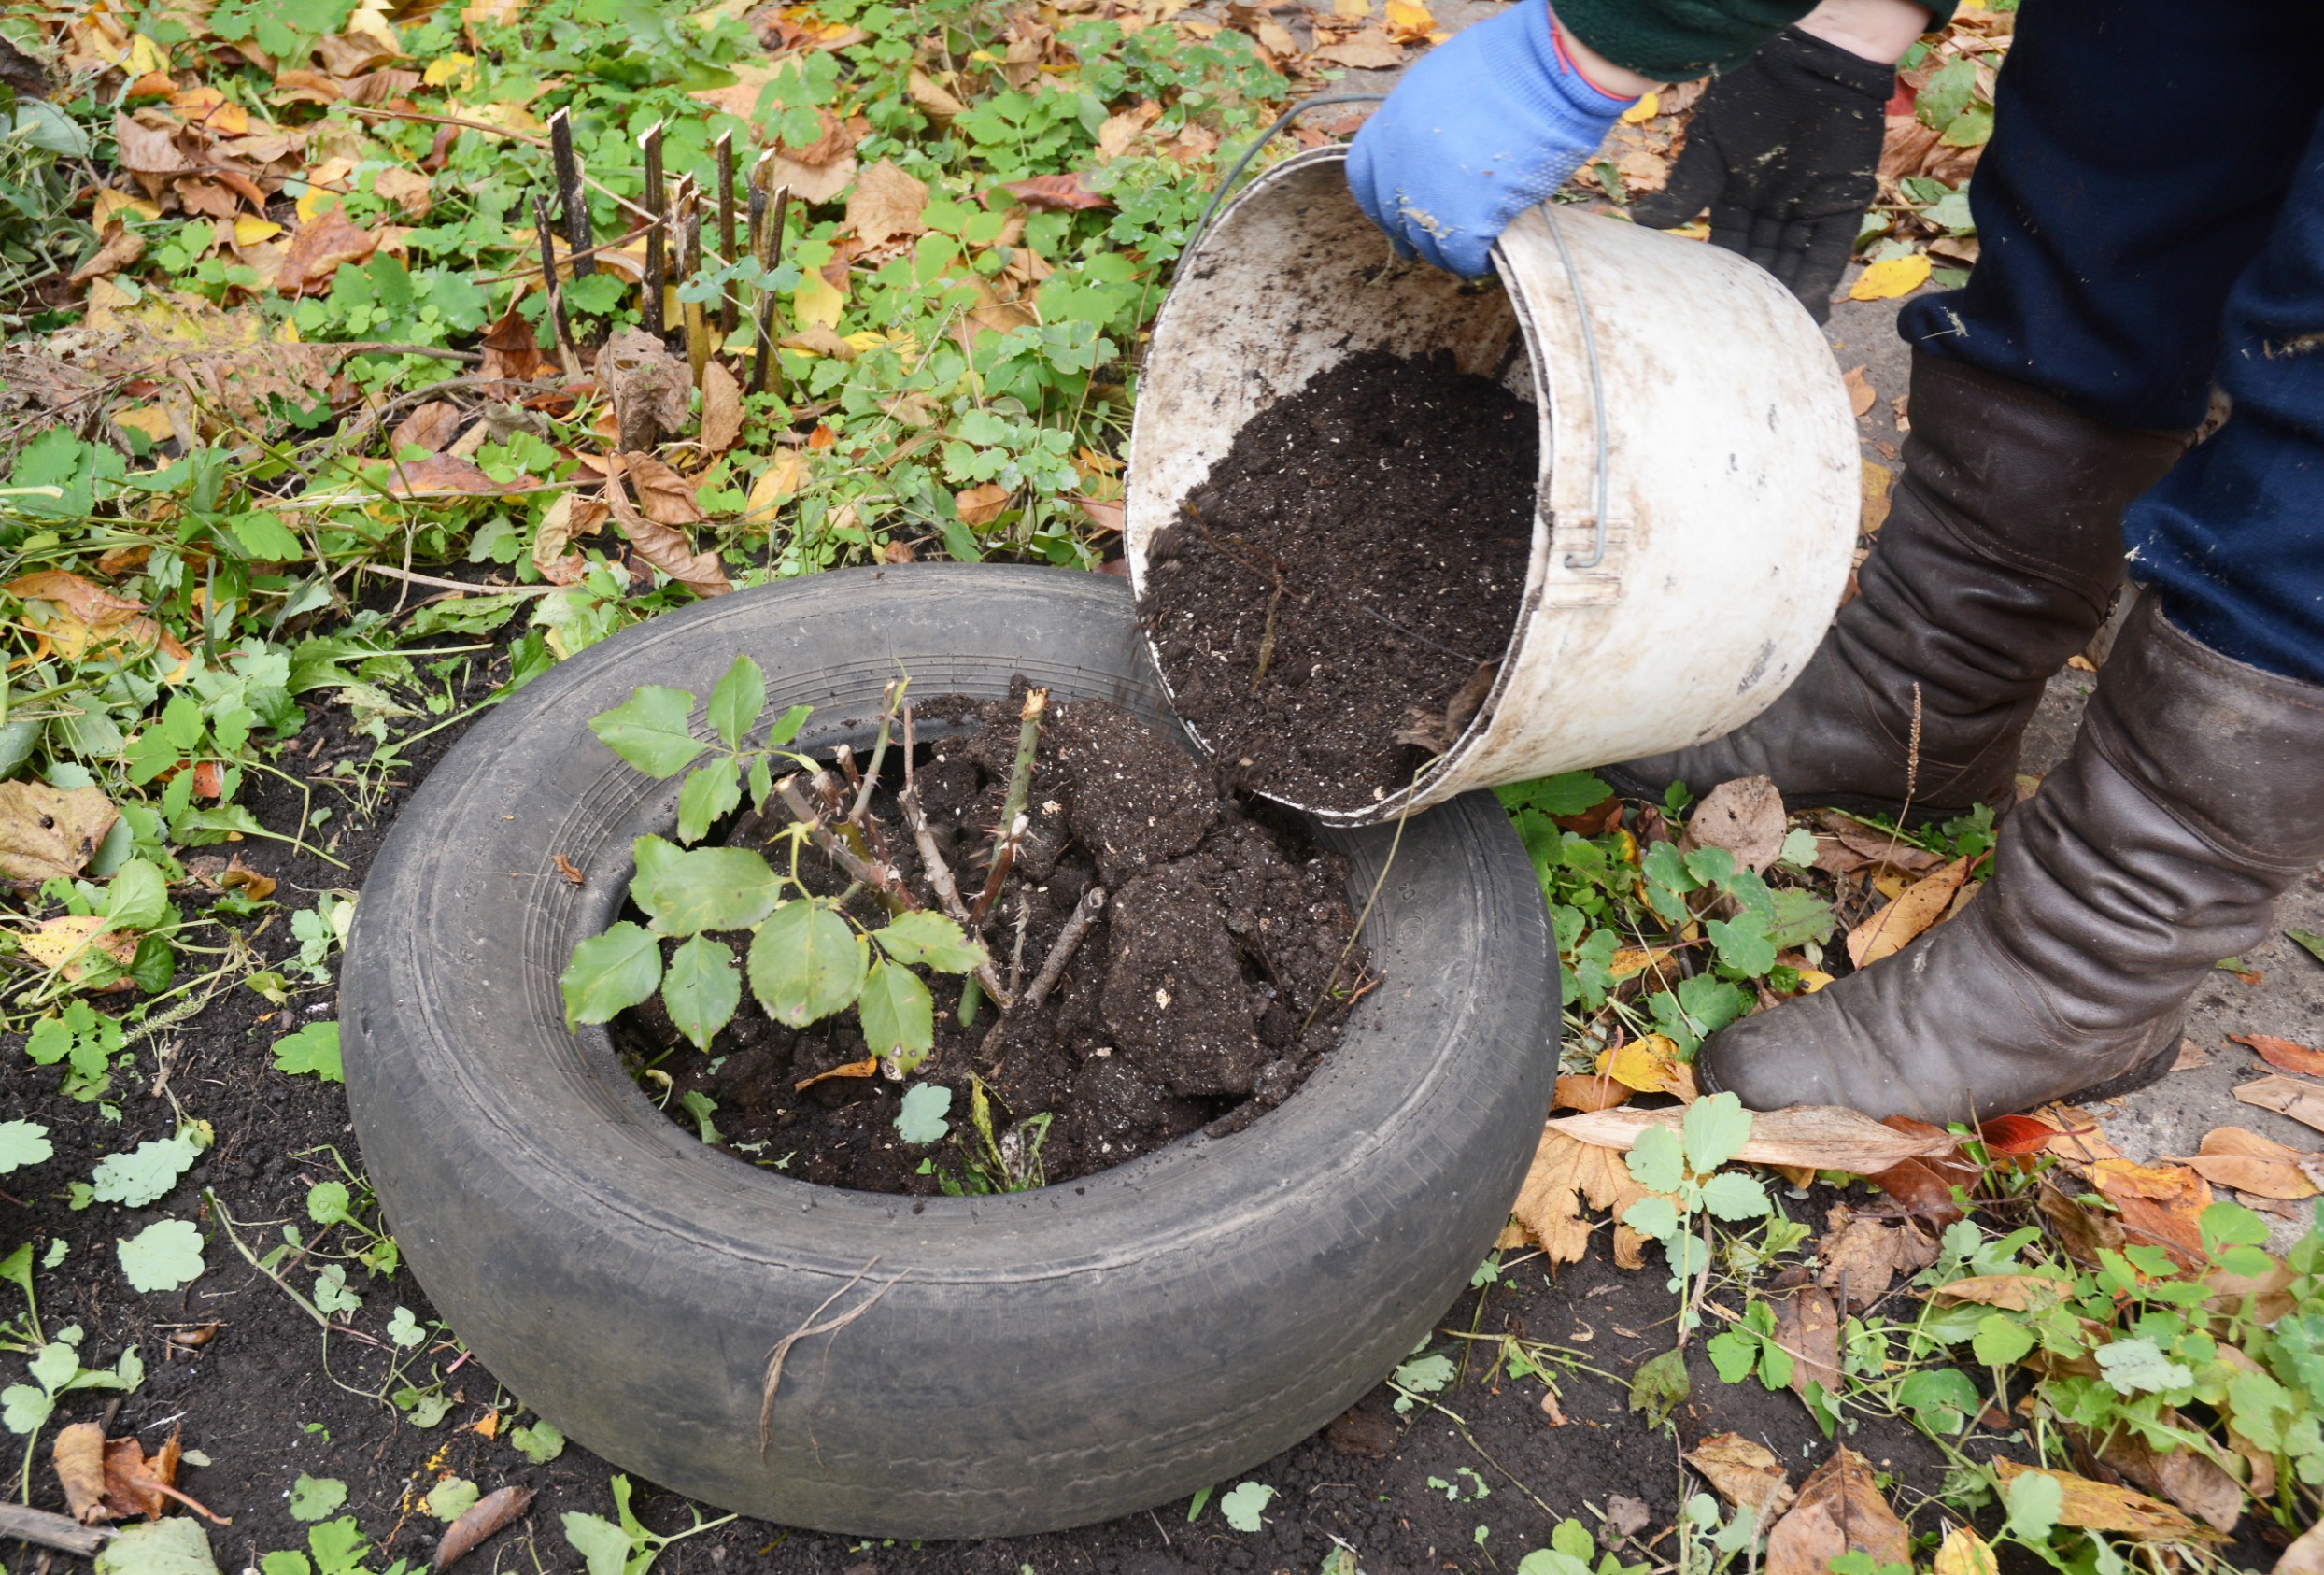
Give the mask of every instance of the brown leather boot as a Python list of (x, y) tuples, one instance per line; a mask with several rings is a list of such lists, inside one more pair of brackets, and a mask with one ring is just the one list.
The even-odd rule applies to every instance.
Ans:
[(2003, 823), (1989, 882), (1962, 913), (1896, 954), (1815, 993), (1743, 1020), (1707, 1041), (1696, 1066), (1705, 1087), (1728, 1089), (1757, 1109), (1823, 1102), (1940, 1123), (2020, 1111), (2058, 1097), (2122, 1092), (2167, 1071), (2176, 1054), (2186, 1000), (2221, 958), (2242, 953), (2270, 933), (2274, 898), (2324, 856), (2324, 799), (2317, 780), (2324, 751), (2324, 688), (2250, 668), (2204, 646), (2172, 624), (2150, 596), (2141, 597), (2109, 659), (2067, 761)]
[[(1766, 712), (1733, 733), (1690, 749), (1632, 760), (1600, 773), (1631, 796), (1656, 798), (1676, 779), (1698, 793), (1735, 778), (1768, 774), (1788, 802), (1896, 815), (1910, 792), (1914, 822), (1957, 816), (1977, 802), (2006, 803), (2013, 794), (2019, 741), (2048, 679), (2095, 634), (2123, 577), (2122, 509), (2175, 462), (2190, 434), (2130, 431), (2091, 421), (2029, 386), (1916, 352), (1903, 476), (1852, 598), (1795, 682)], [(1920, 715), (1918, 773), (1910, 772), (1917, 683)]]

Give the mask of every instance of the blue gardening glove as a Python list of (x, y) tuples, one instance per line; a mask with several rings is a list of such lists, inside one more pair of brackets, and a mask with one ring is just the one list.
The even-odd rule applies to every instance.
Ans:
[(1468, 277), (1488, 273), (1490, 248), (1515, 215), (1546, 199), (1600, 144), (1631, 99), (1608, 94), (1588, 81), (1558, 45), (1547, 0), (1516, 0), (1505, 12), (1461, 31), (1417, 62), (1357, 134), (1346, 165), (1351, 191), (1361, 210), (1387, 234), (1397, 251)]

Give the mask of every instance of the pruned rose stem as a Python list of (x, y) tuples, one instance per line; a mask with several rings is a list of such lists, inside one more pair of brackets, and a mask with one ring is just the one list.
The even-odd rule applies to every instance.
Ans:
[[(830, 830), (810, 805), (794, 773), (777, 782), (775, 792), (796, 823), (803, 827), (811, 842), (846, 873), (871, 890), (892, 915), (920, 909), (895, 866), (884, 858), (866, 858)], [(964, 1003), (971, 990), (979, 987), (1006, 1009), (1014, 997), (1003, 987), (989, 959), (973, 970), (963, 988)], [(817, 772), (815, 785), (820, 789), (830, 789), (829, 773)], [(857, 827), (843, 822), (843, 829), (861, 834)], [(923, 859), (931, 844), (923, 844)]]
[(1020, 711), (1020, 730), (1009, 784), (997, 829), (990, 870), (985, 887), (971, 912), (972, 926), (981, 927), (1005, 876), (1026, 826), (1026, 809), (1043, 715), (1049, 696), (1047, 688), (1029, 688)]
[(908, 686), (908, 678), (890, 682), (884, 696), (883, 711), (869, 766), (858, 784), (857, 797), (850, 818), (860, 819), (868, 814), (872, 795), (878, 779), (891, 738), (892, 729)]
[(1004, 1005), (1004, 1019), (994, 1026), (981, 1044), (979, 1054), (990, 1064), (1010, 1011), (1029, 1011), (1042, 1004), (1056, 986), (1072, 957), (1109, 900), (1104, 888), (1092, 887), (1067, 919), (1033, 983), (1013, 1006)]
[(1009, 986), (1013, 995), (1021, 985), (1025, 944), (1031, 916), (1030, 901), (1020, 883), (1018, 911), (1009, 974)]
[(550, 119), (548, 126), (560, 212), (566, 225), (568, 244), (573, 253), (572, 267), (575, 277), (588, 277), (594, 271), (590, 256), (594, 246), (588, 207), (582, 191), (582, 177), (574, 150), (569, 109), (560, 107)]

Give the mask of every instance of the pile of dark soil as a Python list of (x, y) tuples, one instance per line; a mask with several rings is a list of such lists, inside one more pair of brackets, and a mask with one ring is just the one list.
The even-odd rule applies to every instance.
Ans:
[(1482, 705), (1515, 627), (1529, 560), (1538, 459), (1536, 411), (1495, 381), (1456, 372), (1447, 353), (1416, 362), (1371, 351), (1327, 370), (1250, 421), (1170, 526), (1152, 542), (1141, 611), (1180, 715), (1249, 787), (1317, 808), (1357, 809), (1407, 784), (1424, 761), (1447, 749)]
[[(657, 997), (615, 1019), (614, 1036), (633, 1065), (669, 1075), (671, 1115), (695, 1130), (686, 1095), (707, 1095), (713, 1126), (729, 1150), (819, 1185), (923, 1195), (969, 1185), (961, 1145), (980, 1142), (970, 1118), (976, 1079), (987, 1092), (995, 1135), (1039, 1146), (1041, 1178), (1053, 1185), (1127, 1161), (1217, 1122), (1241, 1124), (1290, 1096), (1333, 1046), (1365, 972), (1341, 858), (1313, 846), (1288, 818), (1227, 792), (1179, 744), (1099, 701), (1050, 705), (1026, 806), (1030, 828), (982, 936), (1000, 972), (1030, 981), (1092, 887), (1108, 899), (1046, 1001), (999, 1019), (988, 1003), (964, 1030), (957, 1019), (962, 979), (935, 973), (937, 1048), (912, 1079), (952, 1087), (954, 1137), (929, 1149), (902, 1142), (894, 1125), (905, 1084), (838, 1070), (869, 1066), (865, 1043), (851, 1012), (794, 1030), (776, 1023), (750, 998), (704, 1056), (675, 1031)], [(999, 703), (948, 697), (914, 708), (924, 736), (932, 721), (955, 736), (923, 747), (914, 774), (934, 843), (965, 892), (981, 887), (1019, 735), (1020, 698)], [(872, 807), (908, 883), (928, 908), (938, 907), (897, 805), (883, 793)], [(762, 848), (788, 817), (771, 801), (768, 819), (747, 814), (724, 834), (727, 844)], [(845, 875), (811, 855), (801, 875), (830, 893), (844, 889)], [(869, 929), (886, 917), (867, 894), (849, 911)]]

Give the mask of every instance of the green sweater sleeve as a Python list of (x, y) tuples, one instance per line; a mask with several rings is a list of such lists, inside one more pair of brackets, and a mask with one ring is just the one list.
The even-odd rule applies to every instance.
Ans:
[[(1553, 0), (1556, 16), (1580, 39), (1615, 64), (1648, 76), (1676, 82), (1736, 68), (1764, 44), (1811, 10), (1816, 0)], [(1956, 0), (1917, 0), (1932, 11), (1931, 28), (1942, 28), (1951, 18)]]

